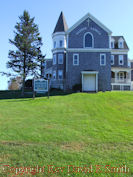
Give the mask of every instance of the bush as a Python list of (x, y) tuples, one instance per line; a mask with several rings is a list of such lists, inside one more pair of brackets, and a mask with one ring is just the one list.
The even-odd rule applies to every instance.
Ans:
[(82, 84), (75, 84), (72, 88), (72, 89), (74, 92), (81, 91), (82, 91)]

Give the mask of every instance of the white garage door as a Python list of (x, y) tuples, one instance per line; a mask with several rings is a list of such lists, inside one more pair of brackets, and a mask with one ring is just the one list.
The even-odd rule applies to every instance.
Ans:
[(91, 74), (87, 75), (89, 74), (84, 74), (83, 77), (83, 91), (96, 91), (96, 74)]

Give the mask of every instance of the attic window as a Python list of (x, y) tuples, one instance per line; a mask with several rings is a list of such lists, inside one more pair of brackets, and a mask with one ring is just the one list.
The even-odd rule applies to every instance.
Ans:
[(123, 45), (123, 41), (119, 41), (119, 48), (124, 48)]
[(93, 46), (94, 41), (93, 36), (91, 33), (86, 33), (84, 36), (84, 47), (87, 48), (92, 48)]

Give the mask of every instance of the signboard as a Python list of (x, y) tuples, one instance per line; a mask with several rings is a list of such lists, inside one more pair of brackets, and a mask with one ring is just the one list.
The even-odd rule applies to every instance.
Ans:
[(42, 79), (34, 79), (34, 91), (37, 92), (48, 92), (48, 80)]

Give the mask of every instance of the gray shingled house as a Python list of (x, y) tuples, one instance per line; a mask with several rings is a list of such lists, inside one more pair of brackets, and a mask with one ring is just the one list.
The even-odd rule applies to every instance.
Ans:
[(129, 66), (128, 55), (129, 49), (125, 40), (123, 36), (112, 36), (112, 32), (103, 24), (93, 16), (89, 13), (82, 18), (77, 22), (70, 28), (68, 28), (65, 18), (62, 12), (61, 13), (55, 28), (53, 34), (52, 33), (53, 46), (52, 52), (53, 58), (45, 61), (45, 65), (44, 74), (45, 77), (51, 77), (51, 87), (55, 88), (59, 88), (64, 90), (71, 89), (76, 85), (82, 85), (82, 91), (99, 91), (122, 90), (131, 90), (131, 66)]

